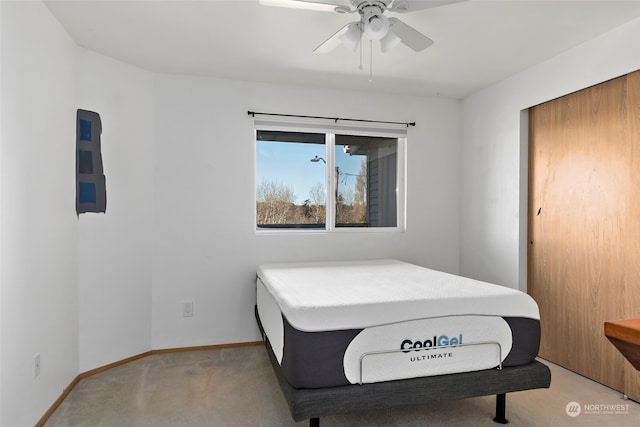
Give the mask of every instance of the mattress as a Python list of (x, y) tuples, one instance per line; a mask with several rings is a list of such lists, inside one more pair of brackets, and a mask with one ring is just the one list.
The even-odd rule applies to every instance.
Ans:
[(433, 270), (396, 260), (349, 261), (263, 264), (257, 270), (257, 312), (268, 342), (289, 383), (296, 388), (317, 388), (359, 383), (368, 383), (520, 365), (531, 362), (537, 355), (540, 337), (539, 312), (536, 302), (525, 293), (513, 289)]

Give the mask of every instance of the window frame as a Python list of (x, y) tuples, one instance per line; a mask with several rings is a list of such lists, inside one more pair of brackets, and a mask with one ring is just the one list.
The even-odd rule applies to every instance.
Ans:
[[(376, 123), (372, 125), (358, 123), (358, 125), (332, 123), (302, 120), (290, 120), (286, 121), (254, 118), (254, 159), (253, 226), (256, 234), (288, 234), (364, 233), (377, 233), (404, 232), (406, 228), (406, 207), (407, 181), (406, 176), (407, 154), (407, 131), (406, 126), (386, 126), (382, 127)], [(257, 174), (257, 137), (258, 131), (279, 131), (311, 133), (323, 133), (325, 137), (325, 182), (326, 200), (325, 207), (326, 211), (325, 224), (324, 228), (298, 228), (294, 227), (260, 228), (257, 224), (256, 196)], [(335, 147), (336, 135), (344, 135), (397, 138), (396, 206), (396, 226), (378, 227), (344, 227), (336, 226), (336, 202), (334, 178), (335, 163)]]

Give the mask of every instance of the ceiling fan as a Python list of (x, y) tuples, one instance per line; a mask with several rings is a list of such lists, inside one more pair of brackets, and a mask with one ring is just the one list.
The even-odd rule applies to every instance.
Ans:
[(379, 40), (382, 52), (387, 52), (401, 42), (416, 52), (424, 50), (433, 44), (432, 40), (412, 27), (394, 17), (387, 18), (384, 14), (386, 11), (398, 13), (405, 13), (457, 3), (466, 0), (349, 0), (350, 6), (346, 4), (348, 2), (309, 0), (260, 0), (260, 4), (268, 6), (274, 6), (341, 13), (359, 13), (361, 20), (347, 24), (316, 48), (314, 52), (323, 53), (330, 52), (341, 44), (354, 51), (360, 44), (364, 34), (372, 41)]

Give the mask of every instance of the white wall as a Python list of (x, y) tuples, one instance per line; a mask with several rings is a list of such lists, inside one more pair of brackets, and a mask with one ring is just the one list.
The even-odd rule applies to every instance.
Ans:
[(463, 128), (461, 210), (461, 274), (472, 277), (526, 290), (526, 281), (527, 163), (526, 116), (522, 111), (532, 106), (622, 75), (640, 68), (640, 20), (635, 20), (610, 32), (523, 72), (465, 99), (463, 103)]
[[(0, 248), (2, 270), (0, 275), (1, 315), (1, 362), (2, 412), (0, 422), (1, 426), (30, 426), (38, 420), (78, 373), (77, 219), (75, 213), (75, 112), (74, 107), (76, 46), (40, 2), (6, 2), (1, 2), (1, 86), (2, 96), (0, 148), (0, 228), (2, 236)], [(41, 375), (34, 379), (33, 360), (35, 353), (41, 354)]]
[(152, 199), (153, 160), (152, 135), (153, 74), (89, 51), (82, 50), (77, 65), (77, 108), (99, 112), (102, 124), (101, 144), (107, 191), (107, 214), (88, 213), (79, 216), (78, 265), (79, 295), (79, 370), (83, 372), (148, 351), (151, 347), (151, 233), (153, 220)]
[[(153, 324), (152, 345), (153, 349), (259, 340), (253, 316), (256, 265), (265, 262), (319, 259), (393, 257), (452, 272), (458, 272), (458, 204), (460, 140), (459, 105), (456, 101), (382, 95), (187, 77), (158, 76), (156, 80), (154, 120), (155, 212), (153, 271)], [(247, 115), (247, 110), (417, 122), (417, 126), (408, 130), (408, 190), (407, 231), (403, 233), (372, 233), (255, 235), (254, 192), (255, 145), (252, 118)], [(194, 318), (181, 318), (181, 301), (194, 300)]]
[[(153, 74), (78, 48), (41, 2), (2, 2), (2, 109), (0, 229), (2, 233), (1, 258), (1, 346), (2, 390), (12, 390), (2, 395), (0, 424), (14, 426), (33, 425), (79, 373), (147, 351), (151, 348), (151, 256), (153, 153), (152, 144)], [(107, 214), (75, 214), (75, 112), (78, 107), (99, 112), (103, 121), (102, 149), (107, 185)], [(33, 355), (41, 354), (41, 376), (33, 379)]]

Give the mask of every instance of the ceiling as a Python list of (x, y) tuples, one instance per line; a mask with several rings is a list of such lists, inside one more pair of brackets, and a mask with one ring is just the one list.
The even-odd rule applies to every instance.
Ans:
[(640, 1), (595, 0), (474, 0), (403, 14), (392, 14), (434, 40), (434, 45), (417, 54), (402, 44), (383, 54), (374, 43), (372, 61), (373, 81), (369, 82), (369, 42), (363, 44), (364, 70), (359, 70), (360, 55), (340, 46), (330, 53), (320, 54), (311, 52), (344, 25), (358, 19), (356, 15), (262, 6), (255, 0), (202, 0), (198, 1), (178, 0), (98, 0), (86, 1), (44, 0), (45, 4), (80, 46), (154, 72), (203, 76), (278, 83), (310, 85), (332, 88), (462, 98), (518, 72), (543, 61), (640, 16)]

